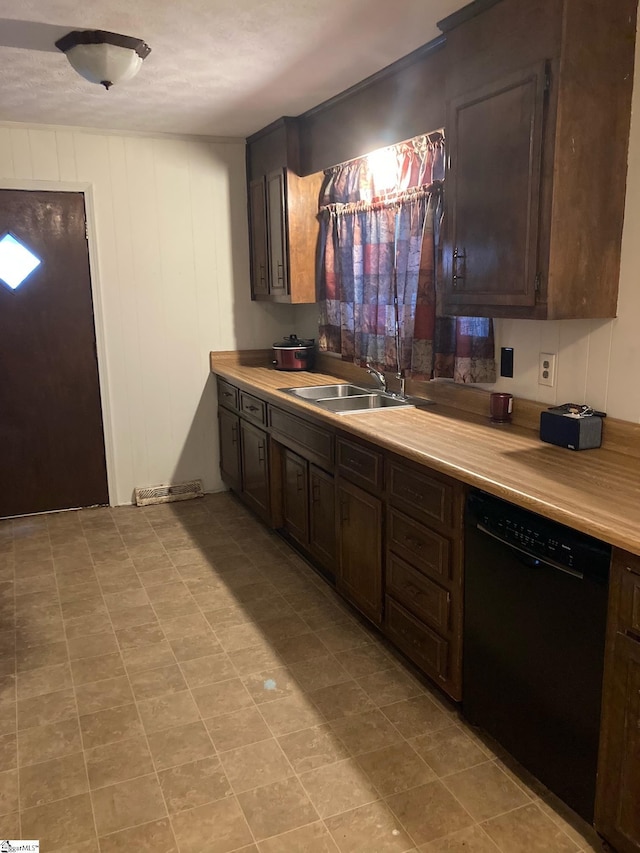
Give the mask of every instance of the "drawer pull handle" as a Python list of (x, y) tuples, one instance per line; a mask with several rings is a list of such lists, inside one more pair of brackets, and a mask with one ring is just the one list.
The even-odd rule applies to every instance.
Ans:
[(423, 500), (424, 498), (423, 494), (409, 487), (405, 487), (400, 489), (400, 495), (404, 494), (408, 496), (413, 499), (419, 500)]
[(348, 499), (343, 499), (341, 502), (341, 520), (344, 524), (349, 522), (349, 503)]
[(418, 550), (422, 550), (425, 544), (421, 542), (413, 537), (409, 535), (405, 535), (404, 540), (410, 545)]
[(228, 397), (232, 397), (233, 395), (233, 393), (228, 391), (224, 391), (223, 394), (223, 396)]
[(249, 404), (245, 406), (245, 409), (252, 412), (256, 412), (260, 409), (256, 406), (251, 404)]
[(265, 281), (265, 266), (262, 262), (259, 266), (260, 272), (260, 280), (263, 284)]
[(284, 270), (283, 263), (279, 262), (277, 264), (277, 281), (279, 282), (283, 282), (284, 280)]

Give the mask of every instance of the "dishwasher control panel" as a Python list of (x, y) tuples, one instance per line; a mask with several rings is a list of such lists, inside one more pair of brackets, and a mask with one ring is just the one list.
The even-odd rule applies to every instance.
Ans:
[(582, 573), (586, 571), (591, 575), (602, 575), (604, 580), (608, 577), (611, 549), (609, 545), (544, 517), (520, 508), (492, 496), (479, 492), (471, 492), (468, 499), (467, 509), (481, 529), (503, 542), (526, 552), (535, 557), (547, 560)]

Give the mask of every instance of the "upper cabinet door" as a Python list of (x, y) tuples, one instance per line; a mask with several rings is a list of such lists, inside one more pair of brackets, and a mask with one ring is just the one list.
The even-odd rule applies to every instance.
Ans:
[(286, 241), (285, 186), (284, 169), (269, 173), (267, 177), (267, 194), (269, 253), (270, 294), (274, 296), (285, 296), (288, 292), (288, 279)]
[(452, 314), (478, 314), (478, 307), (507, 306), (535, 306), (538, 281), (538, 241), (544, 108), (547, 75), (544, 62), (451, 101), (448, 109), (447, 132), (450, 159), (445, 186), (445, 237), (443, 257), (445, 312)]
[(252, 297), (269, 295), (267, 226), (265, 181), (265, 177), (250, 181), (249, 192), (249, 202), (250, 208), (249, 212), (250, 230)]

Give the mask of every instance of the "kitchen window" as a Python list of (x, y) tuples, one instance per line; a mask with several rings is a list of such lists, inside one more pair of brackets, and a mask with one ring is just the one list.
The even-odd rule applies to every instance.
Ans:
[(442, 225), (445, 160), (445, 136), (440, 132), (384, 149), (327, 170), (321, 194), (320, 296), (321, 314), (319, 334), (320, 348), (360, 365), (371, 364), (378, 368), (421, 379), (450, 378), (460, 382), (495, 382), (493, 324), (489, 318), (445, 318), (439, 310), (436, 283), (439, 233)]

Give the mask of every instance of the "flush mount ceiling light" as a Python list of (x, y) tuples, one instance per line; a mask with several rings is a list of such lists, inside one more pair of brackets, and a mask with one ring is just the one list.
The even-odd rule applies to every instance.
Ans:
[(151, 50), (147, 44), (141, 39), (100, 30), (71, 31), (55, 42), (55, 46), (66, 55), (71, 66), (83, 77), (93, 83), (102, 84), (107, 90), (113, 85), (133, 78), (138, 72), (144, 60)]

